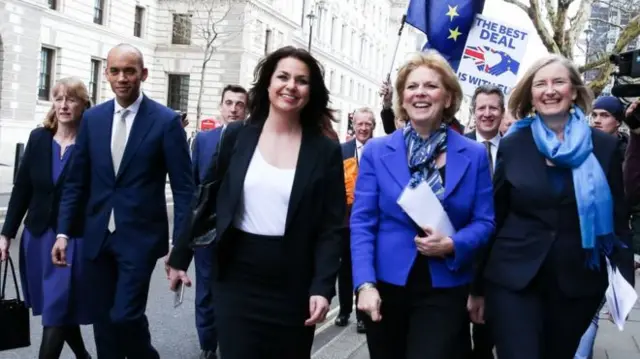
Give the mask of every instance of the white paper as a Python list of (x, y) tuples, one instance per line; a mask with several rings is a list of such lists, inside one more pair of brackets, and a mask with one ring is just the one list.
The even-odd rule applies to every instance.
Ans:
[(613, 321), (621, 332), (624, 328), (627, 316), (628, 316), (636, 302), (638, 297), (636, 291), (631, 285), (620, 273), (617, 269), (612, 268), (608, 258), (606, 258), (609, 282), (609, 286), (605, 292), (605, 296), (608, 308)]
[(455, 234), (455, 230), (448, 216), (441, 203), (438, 199), (435, 194), (427, 183), (423, 181), (415, 188), (406, 187), (398, 198), (397, 203), (408, 215), (416, 224), (422, 228), (429, 226), (433, 228), (438, 232), (446, 236), (451, 236)]

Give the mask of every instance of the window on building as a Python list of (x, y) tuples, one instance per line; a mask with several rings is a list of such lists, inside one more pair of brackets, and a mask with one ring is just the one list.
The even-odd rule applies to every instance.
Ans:
[(264, 53), (264, 55), (268, 55), (270, 51), (270, 46), (272, 39), (272, 30), (270, 29), (266, 29), (265, 34)]
[(168, 95), (167, 106), (177, 111), (188, 112), (189, 88), (190, 76), (186, 75), (170, 74), (168, 78), (168, 88), (169, 90)]
[(103, 25), (104, 16), (104, 0), (94, 0), (94, 16), (93, 21), (96, 25), (97, 24)]
[(93, 104), (98, 104), (99, 86), (100, 82), (101, 64), (101, 60), (92, 59), (91, 62), (90, 76), (89, 85), (89, 92), (90, 98)]
[(192, 18), (190, 14), (173, 14), (172, 44), (188, 45), (192, 44), (191, 43)]
[(53, 49), (45, 48), (41, 48), (40, 59), (39, 81), (38, 90), (38, 97), (40, 100), (49, 101), (50, 99), (50, 94), (52, 77), (53, 63), (53, 59), (55, 55), (55, 51)]
[(48, 0), (48, 5), (49, 9), (57, 10), (57, 0)]
[(142, 36), (142, 30), (144, 13), (145, 9), (143, 7), (137, 6), (135, 8), (134, 30), (134, 36), (141, 38)]

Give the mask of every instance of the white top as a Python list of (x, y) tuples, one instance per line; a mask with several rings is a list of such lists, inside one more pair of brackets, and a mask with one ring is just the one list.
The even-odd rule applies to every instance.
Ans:
[[(133, 123), (136, 116), (139, 111), (140, 106), (143, 99), (142, 91), (139, 96), (134, 103), (126, 108), (129, 111), (128, 115), (125, 119), (126, 129), (126, 135), (127, 141), (130, 134)], [(114, 141), (116, 133), (117, 127), (117, 122), (120, 121), (122, 112), (125, 108), (123, 108), (114, 98), (114, 109), (112, 130), (111, 137), (111, 147), (113, 150)]]
[(234, 218), (234, 226), (244, 232), (261, 235), (274, 236), (281, 236), (285, 234), (286, 218), (296, 169), (282, 169), (269, 164), (261, 155), (260, 150), (256, 148), (246, 174), (241, 201)]
[(496, 162), (497, 152), (501, 138), (502, 137), (499, 133), (491, 139), (485, 139), (477, 130), (476, 133), (476, 141), (479, 143), (484, 144), (485, 141), (489, 141), (491, 144), (490, 152), (491, 151), (493, 169), (495, 169)]

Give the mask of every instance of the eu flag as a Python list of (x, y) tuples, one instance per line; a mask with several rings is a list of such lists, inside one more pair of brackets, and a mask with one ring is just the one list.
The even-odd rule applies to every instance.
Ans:
[(485, 0), (410, 0), (406, 16), (406, 22), (427, 35), (427, 43), (423, 50), (430, 48), (438, 51), (448, 60), (453, 69), (457, 71), (465, 46), (468, 35), (473, 23), (475, 15), (482, 12)]

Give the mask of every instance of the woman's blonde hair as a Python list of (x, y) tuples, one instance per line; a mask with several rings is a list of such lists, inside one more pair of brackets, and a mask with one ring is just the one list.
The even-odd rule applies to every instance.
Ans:
[(443, 110), (443, 122), (450, 123), (459, 109), (463, 97), (463, 93), (456, 74), (444, 57), (434, 50), (430, 50), (425, 52), (415, 53), (401, 66), (398, 72), (394, 87), (395, 93), (393, 97), (394, 103), (394, 113), (396, 117), (405, 122), (409, 120), (406, 110), (402, 107), (404, 90), (408, 76), (414, 70), (423, 66), (431, 69), (439, 73), (441, 80), (446, 91), (451, 97), (451, 105)]
[[(58, 96), (63, 91), (67, 96), (76, 98), (85, 103), (87, 108), (91, 107), (91, 102), (87, 88), (83, 82), (83, 81), (76, 77), (67, 77), (61, 79), (56, 83), (51, 92), (51, 101), (53, 102), (56, 96)], [(57, 131), (58, 122), (55, 110), (55, 105), (53, 103), (43, 122), (43, 127), (44, 127), (54, 133)]]
[(591, 91), (584, 83), (576, 66), (568, 59), (560, 55), (552, 54), (538, 60), (529, 68), (513, 89), (510, 95), (508, 106), (512, 115), (516, 121), (526, 117), (530, 115), (534, 109), (532, 103), (532, 94), (531, 90), (534, 77), (539, 70), (551, 64), (558, 63), (565, 67), (569, 73), (569, 79), (576, 94), (575, 105), (581, 108), (584, 113), (589, 113), (592, 107), (593, 95)]

